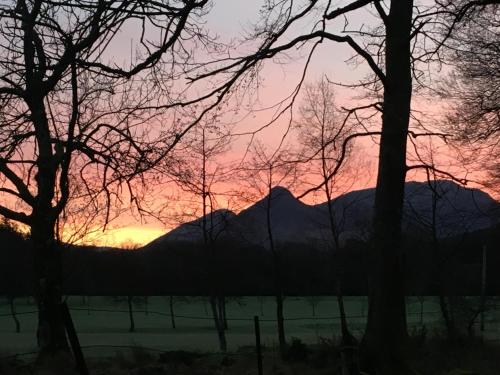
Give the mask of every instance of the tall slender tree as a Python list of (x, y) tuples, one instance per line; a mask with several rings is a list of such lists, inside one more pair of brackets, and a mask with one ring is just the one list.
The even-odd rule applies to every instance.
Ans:
[(342, 121), (335, 103), (333, 85), (324, 78), (314, 85), (307, 85), (305, 89), (304, 101), (300, 109), (301, 116), (296, 125), (299, 131), (298, 139), (303, 149), (301, 153), (307, 162), (309, 172), (306, 178), (311, 179), (317, 174), (321, 182), (327, 209), (326, 215), (330, 234), (327, 238), (327, 247), (330, 257), (330, 271), (332, 278), (331, 291), (336, 294), (340, 314), (341, 332), (341, 347), (345, 348), (343, 352), (343, 360), (344, 373), (349, 374), (359, 373), (357, 360), (355, 355), (357, 342), (353, 335), (349, 332), (345, 310), (341, 283), (343, 266), (340, 258), (341, 244), (341, 236), (348, 208), (334, 207), (333, 196), (351, 187), (353, 179), (357, 178), (352, 160), (353, 148), (349, 147), (342, 155), (342, 145), (345, 139), (355, 131), (355, 126), (348, 122)]
[[(218, 189), (226, 183), (231, 173), (231, 168), (223, 163), (221, 159), (228, 150), (231, 138), (231, 130), (219, 124), (217, 116), (211, 119), (204, 120), (186, 136), (179, 154), (175, 151), (176, 168), (172, 168), (172, 163), (166, 162), (165, 167), (165, 174), (170, 175), (183, 191), (187, 195), (194, 200), (194, 204), (189, 204), (194, 210), (194, 216), (199, 216), (201, 210), (201, 220), (194, 221), (196, 227), (192, 230), (201, 232), (201, 240), (206, 262), (206, 279), (212, 313), (221, 351), (227, 351), (227, 342), (226, 338), (227, 322), (225, 314), (225, 304), (224, 287), (221, 272), (221, 261), (218, 249), (220, 238), (225, 232), (231, 211), (227, 210), (219, 210), (220, 206), (219, 199), (223, 192), (219, 195)], [(181, 215), (183, 221), (187, 220), (185, 215)]]
[[(489, 172), (486, 183), (489, 188), (497, 189), (500, 181), (500, 166), (498, 162), (500, 151), (498, 144), (500, 136), (500, 1), (486, 1), (470, 2), (462, 0), (447, 5), (456, 9), (463, 9), (459, 19), (444, 14), (446, 27), (443, 32), (450, 34), (445, 47), (445, 61), (454, 69), (441, 89), (443, 98), (451, 102), (451, 107), (447, 117), (447, 127), (460, 143), (472, 150), (474, 162), (476, 166)], [(481, 160), (478, 166), (477, 160)]]
[[(173, 82), (185, 68), (179, 66), (191, 58), (189, 43), (205, 42), (195, 19), (205, 13), (208, 0), (170, 1), (63, 1), (20, 0), (0, 3), (0, 215), (28, 226), (32, 240), (35, 269), (35, 296), (39, 310), (37, 338), (41, 356), (67, 349), (66, 337), (59, 306), (62, 293), (62, 272), (60, 247), (56, 243), (57, 221), (68, 209), (71, 198), (81, 203), (87, 197), (86, 205), (103, 211), (107, 218), (112, 202), (119, 202), (119, 190), (125, 187), (131, 200), (136, 198), (132, 179), (146, 170), (175, 144), (182, 135), (182, 129), (160, 128), (155, 133), (150, 130), (157, 124), (155, 109), (164, 87), (159, 84), (159, 67), (169, 65), (162, 77)], [(114, 61), (112, 49), (117, 46), (119, 33), (126, 28), (136, 35), (138, 42), (123, 66)]]
[[(438, 1), (427, 3), (416, 3), (412, 0), (387, 1), (375, 0), (351, 0), (337, 7), (330, 1), (313, 0), (301, 2), (282, 0), (278, 1), (266, 1), (252, 39), (257, 48), (255, 52), (219, 62), (214, 69), (195, 74), (193, 79), (200, 80), (217, 74), (231, 77), (220, 82), (214, 93), (223, 93), (228, 91), (236, 81), (250, 76), (261, 69), (263, 60), (270, 60), (299, 48), (305, 52), (305, 69), (287, 102), (280, 102), (279, 113), (284, 113), (293, 106), (315, 52), (320, 46), (328, 42), (349, 46), (354, 54), (352, 61), (365, 65), (371, 72), (367, 80), (362, 80), (358, 88), (367, 89), (373, 102), (363, 104), (349, 112), (355, 115), (361, 111), (371, 109), (381, 114), (381, 132), (379, 140), (379, 160), (373, 223), (373, 235), (374, 273), (372, 278), (368, 319), (362, 346), (367, 367), (374, 369), (381, 374), (398, 374), (409, 373), (406, 358), (407, 329), (405, 308), (403, 262), (401, 247), (401, 223), (406, 172), (413, 167), (406, 164), (407, 136), (419, 136), (414, 132), (409, 132), (413, 88), (427, 85), (429, 67), (442, 61), (442, 48), (450, 33), (442, 35), (440, 25), (441, 15), (448, 14), (453, 20), (451, 30), (468, 9), (488, 3), (488, 1), (465, 1), (456, 8), (451, 1)], [(365, 22), (357, 28), (350, 26), (357, 24), (355, 18), (360, 15), (370, 17), (374, 26), (368, 29)], [(342, 149), (352, 140), (355, 136), (346, 138)], [(312, 28), (304, 32), (304, 22)]]
[(282, 190), (283, 186), (292, 186), (297, 180), (297, 169), (295, 164), (289, 161), (290, 153), (283, 149), (274, 152), (267, 150), (262, 143), (257, 142), (252, 148), (252, 157), (244, 169), (245, 178), (248, 188), (260, 196), (264, 196), (261, 207), (265, 212), (265, 227), (251, 231), (250, 236), (262, 236), (262, 238), (253, 238), (253, 242), (261, 243), (270, 253), (272, 263), (274, 290), (274, 296), (276, 304), (276, 318), (280, 353), (282, 357), (286, 357), (287, 347), (284, 319), (284, 289), (282, 251), (283, 244), (276, 240), (276, 220), (272, 218), (276, 211), (276, 202), (283, 198), (289, 192)]

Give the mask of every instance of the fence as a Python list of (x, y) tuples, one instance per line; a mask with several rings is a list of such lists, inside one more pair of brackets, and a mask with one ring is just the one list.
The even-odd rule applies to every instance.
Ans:
[[(175, 298), (174, 311), (171, 315), (168, 298), (161, 297), (137, 298), (133, 307), (135, 332), (130, 332), (130, 310), (122, 307), (127, 304), (118, 298), (102, 297), (70, 297), (68, 300), (72, 317), (85, 355), (89, 357), (110, 355), (119, 350), (126, 350), (140, 347), (146, 350), (159, 353), (171, 350), (199, 351), (216, 353), (218, 346), (217, 336), (206, 298)], [(322, 337), (329, 338), (340, 335), (340, 325), (336, 301), (334, 297), (288, 297), (285, 301), (285, 330), (288, 338), (296, 337), (306, 343), (319, 342)], [(259, 316), (261, 341), (264, 346), (276, 347), (277, 335), (274, 302), (273, 298), (246, 297), (235, 299), (229, 299), (227, 309), (228, 323), (227, 338), (229, 351), (234, 355), (239, 347), (255, 346), (254, 316)], [(21, 332), (16, 334), (12, 313), (7, 302), (0, 306), (0, 334), (4, 339), (0, 344), (0, 356), (5, 353), (4, 358), (35, 355), (36, 307), (25, 300), (17, 299), (15, 305), (15, 315), (20, 322)], [(437, 302), (433, 296), (423, 299), (409, 298), (407, 305), (409, 328), (425, 325), (429, 330), (440, 325), (440, 314)], [(350, 329), (356, 334), (361, 335), (366, 321), (367, 301), (362, 297), (346, 297), (346, 310)], [(489, 339), (499, 339), (498, 323), (500, 315), (496, 303), (490, 303), (485, 321)], [(175, 328), (172, 327), (172, 317), (175, 321)]]

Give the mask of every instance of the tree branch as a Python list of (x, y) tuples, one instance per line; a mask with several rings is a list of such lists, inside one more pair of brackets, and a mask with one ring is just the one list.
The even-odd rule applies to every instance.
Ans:
[(374, 132), (357, 133), (351, 134), (345, 138), (342, 144), (341, 154), (335, 167), (331, 173), (327, 176), (323, 180), (320, 184), (307, 190), (301, 194), (297, 196), (297, 199), (300, 199), (311, 193), (320, 189), (332, 178), (337, 174), (340, 169), (347, 154), (347, 148), (350, 141), (354, 139), (359, 137), (379, 135), (382, 133), (378, 131), (372, 131)]
[(5, 207), (1, 205), (0, 206), (0, 214), (8, 219), (17, 221), (27, 225), (31, 225), (31, 218), (27, 215), (23, 213), (14, 211)]
[(0, 159), (0, 172), (15, 186), (19, 194), (19, 197), (26, 203), (32, 207), (35, 205), (35, 199), (24, 182), (22, 180), (12, 169), (10, 169), (5, 161)]
[[(326, 15), (325, 18), (329, 20), (333, 19), (339, 16), (358, 9), (363, 7), (373, 2), (374, 0), (357, 0), (343, 7), (338, 8)], [(375, 2), (379, 1), (375, 0)]]
[(450, 173), (437, 168), (435, 166), (426, 164), (425, 163), (423, 164), (411, 165), (406, 167), (407, 172), (408, 171), (418, 169), (424, 169), (433, 171), (437, 173), (445, 176), (456, 182), (466, 186), (469, 181), (468, 179), (464, 178), (458, 178), (454, 176), (454, 175)]

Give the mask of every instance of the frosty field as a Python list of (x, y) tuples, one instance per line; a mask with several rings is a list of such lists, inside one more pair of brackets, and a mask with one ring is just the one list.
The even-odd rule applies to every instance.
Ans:
[[(218, 351), (218, 343), (207, 299), (203, 297), (174, 297), (174, 310), (176, 329), (172, 328), (169, 306), (169, 297), (148, 297), (147, 305), (141, 296), (133, 305), (135, 325), (135, 332), (129, 332), (130, 321), (126, 298), (108, 297), (89, 297), (71, 296), (67, 300), (80, 341), (87, 356), (102, 356), (112, 354), (126, 346), (141, 346), (149, 349), (170, 350)], [(316, 343), (322, 338), (331, 338), (340, 334), (336, 297), (285, 297), (285, 327), (288, 340), (295, 337), (307, 343)], [(253, 321), (255, 315), (259, 316), (263, 344), (270, 347), (276, 345), (277, 338), (275, 318), (275, 306), (273, 297), (228, 297), (226, 310), (228, 321), (227, 341), (229, 350), (255, 343)], [(20, 322), (21, 332), (15, 333), (15, 324), (6, 298), (0, 299), (0, 356), (36, 351), (36, 308), (31, 299), (20, 297), (15, 299), (15, 311)], [(407, 303), (409, 325), (419, 326), (421, 307), (425, 310), (422, 318), (428, 327), (439, 322), (438, 306), (432, 297), (426, 298), (422, 306), (417, 298), (411, 297)], [(358, 335), (363, 331), (367, 310), (367, 300), (363, 297), (345, 297), (346, 311), (351, 330)]]

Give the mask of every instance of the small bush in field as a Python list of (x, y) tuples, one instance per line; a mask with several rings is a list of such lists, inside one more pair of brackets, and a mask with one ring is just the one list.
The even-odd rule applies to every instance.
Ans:
[(314, 347), (309, 356), (309, 363), (314, 367), (318, 369), (325, 368), (332, 365), (332, 363), (337, 363), (340, 355), (340, 353), (334, 339), (320, 338), (320, 343)]
[(146, 364), (150, 363), (154, 361), (153, 355), (146, 349), (142, 347), (137, 345), (132, 347), (131, 350), (133, 361), (137, 364)]
[(222, 367), (230, 367), (235, 364), (235, 359), (228, 356), (224, 356), (221, 361), (220, 364)]
[(166, 363), (183, 364), (187, 366), (191, 366), (195, 360), (199, 359), (202, 355), (198, 353), (185, 351), (181, 350), (175, 351), (167, 351), (160, 354), (159, 358), (159, 362)]
[(299, 362), (307, 360), (309, 354), (309, 350), (305, 344), (301, 340), (297, 338), (292, 338), (292, 341), (287, 350), (285, 358), (287, 361), (294, 362)]
[(428, 331), (425, 325), (416, 327), (418, 326), (413, 327), (410, 333), (410, 338), (413, 343), (419, 348), (421, 348), (425, 346), (427, 340), (428, 332)]

